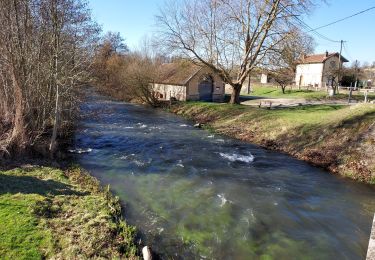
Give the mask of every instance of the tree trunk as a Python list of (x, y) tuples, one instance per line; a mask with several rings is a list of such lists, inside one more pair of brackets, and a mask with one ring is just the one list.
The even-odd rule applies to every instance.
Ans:
[(251, 92), (251, 75), (249, 74), (248, 78), (247, 93), (249, 96)]
[(14, 93), (14, 98), (15, 114), (13, 124), (13, 128), (10, 143), (11, 147), (12, 146), (19, 151), (23, 150), (25, 146), (26, 137), (23, 110), (23, 97), (22, 90), (19, 84), (17, 77), (13, 68), (11, 69)]
[(285, 86), (281, 86), (282, 90), (282, 93), (285, 94), (286, 84)]
[(240, 94), (242, 85), (240, 84), (235, 84), (233, 85), (232, 86), (232, 92), (230, 102), (230, 104), (240, 104)]
[(57, 133), (59, 122), (60, 121), (59, 118), (60, 115), (59, 110), (59, 85), (57, 85), (56, 94), (55, 114), (55, 118), (54, 122), (53, 131), (49, 148), (51, 156), (53, 156), (54, 153), (56, 148), (56, 143)]

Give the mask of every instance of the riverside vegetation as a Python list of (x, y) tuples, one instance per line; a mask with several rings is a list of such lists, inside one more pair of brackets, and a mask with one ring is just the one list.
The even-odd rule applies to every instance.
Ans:
[[(39, 155), (52, 159), (64, 152), (64, 146), (71, 140), (77, 120), (81, 86), (89, 84), (93, 79), (94, 56), (106, 37), (101, 37), (101, 28), (93, 19), (86, 0), (23, 0), (15, 1), (5, 0), (0, 2), (0, 22), (2, 26), (0, 33), (0, 164), (8, 169), (13, 159)], [(71, 259), (135, 257), (136, 248), (133, 244), (134, 228), (127, 225), (121, 218), (121, 207), (118, 199), (109, 194), (109, 190), (103, 190), (95, 179), (78, 169), (65, 170), (37, 167), (26, 167), (0, 172), (0, 256), (9, 259), (42, 259), (46, 258)], [(109, 37), (116, 38), (116, 34), (109, 33)]]
[(375, 151), (375, 105), (369, 104), (360, 104), (352, 106), (332, 105), (314, 105), (268, 110), (240, 105), (221, 104), (197, 102), (178, 103), (170, 109), (173, 112), (206, 124), (208, 128), (220, 133), (242, 140), (251, 142), (271, 149), (285, 152), (297, 158), (328, 169), (332, 172), (366, 183), (375, 184), (375, 161), (373, 155)]
[(53, 168), (34, 166), (29, 166), (0, 172), (0, 255), (8, 259), (36, 259), (55, 258), (59, 259), (116, 258), (125, 257), (131, 259), (136, 259), (136, 248), (133, 242), (135, 229), (125, 223), (121, 216), (121, 208), (118, 198), (111, 195), (107, 188), (103, 189), (95, 178), (75, 166), (64, 171)]

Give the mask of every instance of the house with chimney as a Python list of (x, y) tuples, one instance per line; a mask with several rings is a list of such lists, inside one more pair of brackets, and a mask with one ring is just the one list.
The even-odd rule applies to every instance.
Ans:
[(348, 60), (336, 52), (332, 53), (325, 52), (324, 54), (304, 55), (298, 60), (296, 69), (295, 82), (297, 86), (302, 87), (307, 87), (324, 88), (331, 85), (333, 80), (337, 80), (337, 77), (335, 76), (341, 65), (342, 69), (343, 63), (348, 62)]

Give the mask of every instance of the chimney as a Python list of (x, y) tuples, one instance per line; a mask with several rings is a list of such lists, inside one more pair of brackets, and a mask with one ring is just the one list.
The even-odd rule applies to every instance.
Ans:
[(328, 57), (328, 51), (325, 52), (325, 57)]

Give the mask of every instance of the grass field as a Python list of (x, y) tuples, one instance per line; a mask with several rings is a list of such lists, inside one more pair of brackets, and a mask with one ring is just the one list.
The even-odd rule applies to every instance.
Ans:
[(47, 258), (62, 259), (113, 258), (127, 257), (132, 259), (136, 258), (136, 248), (133, 243), (134, 228), (127, 225), (121, 218), (121, 209), (117, 199), (112, 196), (108, 191), (102, 190), (95, 179), (78, 169), (72, 169), (66, 172), (56, 169), (40, 167), (33, 167), (0, 172), (0, 254), (2, 259), (43, 259)]
[(216, 132), (264, 146), (268, 148), (286, 152), (296, 157), (357, 180), (375, 184), (375, 159), (373, 155), (375, 151), (375, 105), (369, 104), (360, 104), (352, 106), (332, 105), (309, 105), (268, 110), (241, 105), (220, 104), (200, 102), (189, 102), (180, 104), (172, 108), (172, 111), (205, 124)]
[[(317, 91), (301, 89), (301, 90), (297, 89), (293, 89), (287, 88), (284, 95), (280, 87), (262, 86), (254, 85), (251, 92), (250, 96), (255, 96), (273, 98), (286, 98), (295, 99), (297, 98), (309, 100), (321, 100), (330, 99), (334, 100), (343, 99), (347, 100), (348, 96), (347, 91), (342, 90), (341, 92), (333, 97), (329, 97), (327, 91)], [(355, 91), (352, 96), (353, 100), (363, 101), (365, 96), (361, 93)], [(372, 92), (369, 96), (371, 98), (375, 98), (375, 96)]]

